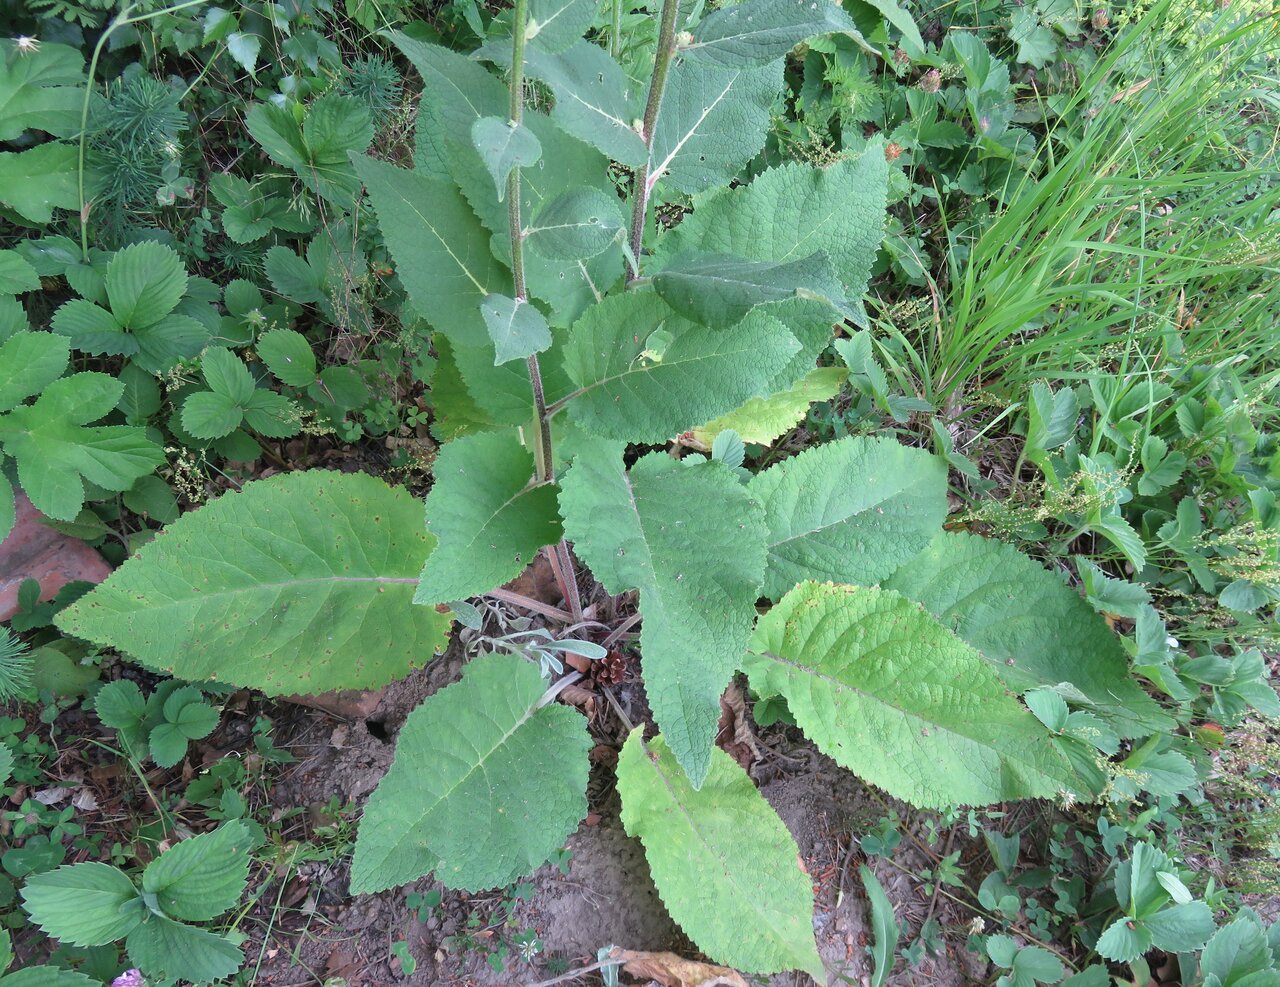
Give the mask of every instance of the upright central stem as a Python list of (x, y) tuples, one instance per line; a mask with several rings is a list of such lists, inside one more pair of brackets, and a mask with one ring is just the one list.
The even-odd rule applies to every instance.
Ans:
[[(680, 0), (663, 0), (655, 61), (643, 121), (642, 137), (647, 148), (651, 149), (657, 120), (669, 70), (675, 50), (675, 28)], [(633, 212), (630, 232), (631, 268), (630, 281), (640, 277), (639, 264), (651, 185), (648, 162), (635, 172), (633, 195)]]
[[(535, 458), (538, 482), (549, 482), (552, 476), (553, 466), (551, 431), (537, 353), (526, 358), (535, 407)], [(514, 167), (506, 178), (514, 294), (517, 304), (526, 304), (528, 300), (523, 259), (523, 236), (520, 168)], [(523, 68), (528, 0), (515, 0), (514, 12), (509, 114), (512, 128), (521, 126), (523, 112)]]
[[(537, 353), (531, 353), (526, 360), (535, 409), (534, 444), (536, 479), (538, 483), (550, 483), (555, 475), (550, 421)], [(517, 304), (528, 304), (523, 257), (523, 230), (521, 200), (521, 175), (519, 167), (513, 167), (507, 177), (507, 193), (514, 296)], [(528, 0), (515, 0), (514, 9), (509, 114), (511, 128), (521, 127), (524, 101), (524, 51), (526, 35)], [(565, 596), (574, 624), (582, 621), (582, 607), (569, 550), (563, 539), (558, 546), (547, 546), (545, 552)]]

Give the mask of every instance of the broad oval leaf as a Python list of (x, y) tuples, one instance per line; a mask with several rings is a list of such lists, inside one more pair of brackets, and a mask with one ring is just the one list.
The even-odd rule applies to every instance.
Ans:
[(69, 361), (70, 345), (67, 340), (56, 334), (45, 332), (32, 332), (23, 330), (16, 333), (0, 343), (0, 411), (8, 410), (38, 393), (61, 376)]
[(569, 396), (567, 411), (576, 423), (606, 438), (658, 443), (768, 392), (778, 366), (786, 363), (800, 346), (787, 327), (763, 310), (753, 312), (732, 329), (699, 326), (682, 319), (652, 291), (634, 290), (608, 298), (588, 311), (572, 328), (564, 352), (564, 367), (577, 389)]
[(809, 449), (754, 476), (748, 486), (753, 497), (764, 507), (769, 530), (769, 561), (764, 590), (774, 600), (803, 579), (818, 579), (844, 583), (875, 584), (929, 545), (946, 515), (946, 470), (941, 460), (924, 451), (905, 446), (890, 438), (849, 437)]
[(599, 7), (599, 0), (530, 0), (526, 36), (529, 42), (547, 51), (561, 51), (578, 41), (591, 26)]
[(422, 529), (420, 501), (368, 475), (308, 470), (253, 482), (170, 525), (94, 590), (57, 616), (62, 631), (130, 653), (145, 666), (193, 681), (216, 680), (259, 689), (270, 695), (378, 687), (424, 664), (445, 642), (449, 620), (430, 608), (410, 606), (417, 576), (435, 540)]
[(547, 685), (536, 665), (509, 653), (480, 657), (464, 667), (462, 679), (429, 697), (408, 717), (398, 737), (395, 760), (368, 802), (359, 829), (350, 882), (352, 893), (372, 892), (402, 885), (432, 871), (447, 887), (475, 890), (504, 885), (542, 865), (585, 817), (590, 738), (582, 714), (560, 704), (539, 705)]
[(1010, 688), (1020, 691), (1069, 682), (1108, 723), (1125, 737), (1172, 729), (1172, 723), (1130, 675), (1127, 658), (1118, 638), (1087, 602), (1057, 576), (1009, 544), (960, 532), (938, 532), (925, 550), (884, 580), (883, 585), (921, 604), (943, 624), (980, 652)]
[(437, 543), (422, 572), (413, 602), (423, 604), (443, 603), (482, 594), (514, 578), (533, 561), (539, 548), (558, 541), (562, 531), (557, 510), (557, 488), (551, 484), (532, 485), (534, 458), (512, 431), (473, 434), (444, 445), (433, 468), (434, 484), (427, 498), (427, 527)]
[[(644, 112), (637, 93), (620, 65), (600, 45), (580, 40), (567, 51), (557, 54), (531, 49), (526, 51), (526, 72), (548, 84), (556, 98), (550, 118), (565, 131), (594, 146), (610, 158), (623, 164), (637, 166), (644, 163), (647, 153), (644, 141), (634, 125)], [(500, 64), (510, 66), (510, 46), (488, 52)]]
[(754, 689), (763, 695), (783, 695), (802, 730), (829, 757), (894, 796), (926, 809), (962, 805), (986, 805), (1009, 799), (1052, 796), (1078, 790), (1078, 780), (1068, 760), (1038, 720), (1008, 692), (987, 661), (912, 601), (882, 589), (804, 582), (791, 591), (759, 621), (744, 665)]
[(626, 226), (619, 199), (600, 190), (588, 187), (570, 190), (550, 200), (539, 210), (525, 231), (530, 248), (547, 257), (564, 260), (584, 260), (601, 253), (621, 237)]
[(820, 250), (827, 255), (850, 303), (856, 305), (864, 294), (871, 269), (883, 238), (888, 169), (881, 145), (873, 140), (859, 156), (843, 158), (825, 169), (793, 162), (765, 171), (748, 185), (713, 192), (673, 230), (659, 239), (651, 264), (655, 270), (666, 266), (673, 258), (693, 252), (726, 254), (754, 260), (788, 263)]
[(121, 325), (134, 329), (151, 325), (173, 312), (186, 290), (188, 281), (187, 273), (178, 254), (170, 247), (151, 240), (124, 247), (113, 256), (107, 268), (106, 287), (112, 313)]
[(188, 981), (194, 984), (207, 984), (231, 976), (242, 965), (244, 957), (241, 948), (224, 937), (194, 926), (186, 925), (161, 916), (149, 914), (130, 934), (126, 942), (127, 955), (149, 979), (157, 981), (167, 979)]
[(652, 279), (659, 295), (681, 315), (708, 326), (731, 326), (758, 305), (799, 297), (813, 297), (829, 303), (838, 311), (844, 307), (842, 286), (836, 281), (827, 256), (820, 251), (801, 259), (784, 263), (748, 260), (726, 255), (692, 255), (677, 259)]
[(417, 310), (457, 345), (477, 346), (488, 340), (479, 305), (488, 294), (513, 294), (511, 274), (490, 252), (489, 237), (457, 188), (444, 181), (365, 157), (353, 157), (357, 173), (368, 189), (381, 228), (405, 286)]
[(318, 374), (316, 360), (310, 344), (302, 334), (288, 329), (276, 329), (263, 334), (257, 341), (256, 348), (259, 356), (278, 380), (292, 387), (305, 387), (315, 382)]
[(749, 0), (716, 10), (701, 21), (695, 31), (692, 43), (680, 47), (684, 58), (730, 67), (764, 65), (788, 53), (796, 44), (820, 33), (843, 32), (858, 35), (856, 25), (843, 8), (829, 0)]
[(657, 452), (643, 457), (626, 473), (620, 445), (600, 442), (582, 448), (562, 483), (561, 506), (566, 532), (577, 552), (611, 594), (638, 588), (644, 617), (640, 641), (647, 696), (661, 730), (696, 788), (706, 777), (720, 713), (719, 700), (747, 643), (764, 565), (764, 527), (760, 511), (729, 467), (713, 461), (687, 466)]
[(155, 895), (162, 912), (173, 918), (194, 922), (211, 921), (237, 904), (245, 888), (253, 839), (250, 828), (242, 821), (234, 820), (225, 823), (216, 829), (178, 842), (148, 864), (143, 873), (143, 891)]
[(770, 111), (782, 88), (782, 59), (760, 66), (722, 68), (689, 60), (677, 60), (670, 69), (651, 146), (647, 181), (650, 189), (660, 179), (682, 192), (694, 193), (728, 181), (763, 147), (770, 118)]
[(88, 862), (63, 866), (27, 877), (21, 893), (26, 911), (34, 922), (49, 936), (73, 945), (92, 946), (110, 943), (127, 935), (139, 923), (140, 913), (121, 908), (138, 897), (138, 892), (127, 876), (118, 869), (105, 863)]
[(746, 973), (765, 974), (800, 968), (821, 981), (826, 979), (813, 937), (813, 887), (799, 864), (799, 851), (792, 836), (742, 768), (718, 747), (712, 749), (709, 771), (701, 788), (694, 790), (662, 736), (646, 744), (638, 727), (629, 736), (619, 756), (617, 773), (622, 805), (621, 818), (628, 834), (641, 839), (652, 876), (672, 917), (705, 953)]

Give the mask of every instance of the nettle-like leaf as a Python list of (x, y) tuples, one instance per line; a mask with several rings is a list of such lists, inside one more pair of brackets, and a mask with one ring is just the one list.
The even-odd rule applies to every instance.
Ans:
[(196, 984), (207, 984), (230, 976), (238, 970), (244, 959), (241, 948), (222, 936), (154, 914), (146, 914), (144, 921), (131, 932), (126, 941), (126, 953), (150, 980), (181, 980)]
[(239, 901), (246, 885), (253, 838), (250, 828), (243, 821), (235, 820), (224, 823), (216, 829), (178, 842), (148, 864), (143, 873), (142, 890), (155, 897), (156, 902), (165, 915), (177, 919), (194, 922), (211, 921), (231, 908)]
[(677, 315), (655, 292), (640, 289), (612, 297), (591, 308), (572, 328), (564, 350), (564, 367), (576, 389), (569, 398), (567, 410), (572, 419), (594, 433), (613, 439), (658, 442), (740, 406), (744, 401), (767, 394), (779, 366), (787, 363), (800, 346), (788, 328), (761, 307), (735, 326), (714, 328), (693, 324)]
[(745, 648), (764, 569), (765, 529), (761, 512), (728, 466), (713, 460), (688, 466), (656, 452), (642, 458), (627, 472), (624, 468), (621, 445), (597, 442), (582, 449), (564, 479), (560, 499), (566, 534), (575, 544), (575, 550), (611, 594), (638, 589), (644, 618), (640, 639), (647, 695), (659, 727), (696, 788), (706, 778), (720, 712), (719, 699)]
[(298, 234), (309, 233), (313, 228), (316, 221), (290, 209), (291, 198), (284, 194), (285, 189), (273, 189), (280, 179), (267, 179), (251, 184), (242, 178), (229, 174), (216, 174), (210, 177), (209, 188), (217, 201), (223, 205), (222, 222), (227, 236), (238, 243), (251, 243), (259, 240), (276, 230)]
[(480, 305), (488, 294), (513, 295), (511, 274), (489, 251), (489, 237), (457, 188), (450, 183), (364, 157), (355, 157), (355, 169), (368, 190), (383, 234), (397, 265), (398, 273), (418, 311), (457, 346), (480, 346), (488, 339)]
[[(33, 404), (13, 406), (0, 415), (0, 448), (16, 462), (19, 481), (35, 507), (53, 519), (73, 521), (86, 501), (85, 481), (109, 490), (123, 491), (164, 462), (163, 450), (148, 438), (143, 428), (131, 426), (93, 426), (89, 424), (113, 412), (121, 397), (124, 385), (108, 375), (88, 371), (57, 379), (67, 361), (66, 343), (55, 336), (22, 332), (0, 344), (0, 369), (6, 376), (0, 409), (37, 389), (42, 392)], [(3, 500), (12, 505), (11, 493)]]
[(438, 543), (425, 565), (413, 602), (422, 604), (444, 603), (484, 593), (514, 578), (532, 561), (540, 547), (557, 542), (561, 536), (555, 484), (533, 484), (534, 458), (513, 432), (481, 433), (453, 441), (442, 448), (433, 468), (434, 482), (426, 502), (427, 528)]
[(1071, 701), (1086, 703), (1124, 736), (1136, 736), (1171, 729), (1171, 722), (1130, 676), (1127, 659), (1119, 639), (1092, 607), (1060, 578), (1008, 544), (960, 532), (939, 532), (929, 546), (881, 584), (923, 605), (937, 619), (980, 652), (1010, 688), (1023, 692), (1031, 688), (1069, 683), (1075, 691)]
[(554, 52), (563, 50), (581, 39), (584, 33), (591, 27), (599, 6), (599, 0), (530, 0), (526, 36), (528, 42), (541, 49)]
[[(556, 98), (550, 118), (567, 132), (593, 145), (613, 160), (632, 166), (644, 165), (648, 153), (643, 140), (634, 125), (643, 114), (642, 98), (619, 64), (600, 45), (580, 40), (560, 54), (531, 49), (527, 53), (526, 72), (548, 84)], [(505, 67), (510, 65), (510, 47), (492, 50), (493, 59)]]
[(838, 310), (843, 307), (843, 287), (836, 281), (828, 258), (820, 251), (801, 259), (781, 264), (767, 261), (754, 261), (723, 255), (692, 255), (676, 259), (652, 279), (657, 292), (678, 313), (703, 324), (712, 326), (733, 325), (758, 305), (798, 297), (816, 297)]
[(850, 304), (858, 308), (883, 236), (888, 169), (880, 142), (872, 141), (859, 156), (842, 159), (824, 169), (793, 162), (765, 171), (748, 185), (709, 193), (681, 223), (658, 240), (651, 263), (653, 270), (663, 269), (679, 256), (695, 253), (730, 255), (750, 260), (788, 264), (821, 250), (828, 258)]
[(586, 260), (603, 252), (623, 235), (626, 226), (619, 199), (615, 196), (590, 187), (570, 190), (546, 202), (538, 211), (524, 231), (530, 249), (547, 257), (563, 260)]
[(66, 45), (42, 43), (37, 50), (20, 50), (15, 39), (0, 39), (0, 141), (14, 141), (29, 129), (36, 129), (58, 137), (70, 137), (79, 131), (83, 95), (84, 57), (77, 48)]
[(763, 592), (774, 600), (803, 579), (817, 579), (843, 583), (874, 584), (929, 546), (946, 515), (946, 466), (936, 457), (888, 438), (850, 437), (809, 449), (754, 476), (747, 488), (764, 509), (769, 531), (769, 560)]
[(660, 179), (679, 191), (693, 193), (721, 184), (734, 177), (763, 147), (773, 105), (782, 87), (782, 59), (760, 66), (738, 66), (726, 68), (682, 60), (675, 61), (669, 72), (650, 150), (648, 180), (651, 187)]
[(278, 393), (257, 387), (255, 381), (239, 357), (225, 349), (213, 348), (205, 352), (201, 361), (202, 372), (210, 389), (189, 394), (182, 406), (182, 425), (191, 435), (201, 439), (216, 439), (230, 434), (243, 424), (262, 435), (271, 438), (284, 438), (297, 434), (301, 426), (300, 411), (294, 403)]
[(21, 152), (0, 152), (0, 201), (34, 224), (43, 225), (51, 221), (54, 209), (78, 209), (80, 201), (78, 188), (79, 176), (77, 147), (73, 144), (52, 141)]
[(105, 308), (86, 299), (76, 299), (63, 304), (54, 314), (50, 327), (69, 338), (73, 347), (81, 352), (129, 357), (136, 365), (154, 375), (163, 374), (179, 360), (197, 355), (209, 339), (210, 330), (190, 315), (177, 311), (188, 288), (188, 277), (179, 255), (170, 247), (154, 242), (143, 242), (124, 247), (113, 256), (106, 270), (105, 289), (110, 308)]
[(327, 92), (309, 105), (264, 103), (256, 105), (246, 116), (246, 125), (251, 135), (278, 164), (292, 169), (312, 192), (342, 208), (351, 208), (360, 185), (352, 169), (349, 153), (364, 151), (372, 141), (373, 131), (369, 108), (358, 98)]
[(753, 688), (762, 695), (783, 695), (802, 730), (825, 754), (892, 795), (919, 806), (984, 805), (1005, 800), (1076, 792), (1080, 783), (1068, 760), (1038, 720), (1008, 692), (988, 661), (910, 600), (882, 589), (804, 582), (788, 593), (756, 626), (745, 665)]
[(590, 738), (582, 714), (564, 705), (541, 703), (547, 686), (538, 668), (517, 655), (495, 654), (476, 659), (464, 667), (462, 679), (429, 697), (409, 716), (399, 734), (395, 761), (367, 803), (360, 826), (352, 867), (351, 890), (359, 894), (398, 886), (433, 871), (448, 887), (475, 890), (504, 885), (542, 865), (585, 817)]
[(728, 67), (763, 65), (785, 55), (800, 42), (820, 33), (841, 32), (857, 34), (855, 23), (842, 8), (829, 0), (748, 0), (742, 3), (716, 10), (703, 19), (694, 31), (692, 42), (679, 47), (680, 54), (686, 59)]
[(28, 260), (15, 250), (0, 250), (0, 295), (12, 295), (38, 290), (40, 286), (39, 276)]
[(138, 897), (138, 892), (127, 876), (116, 868), (104, 863), (86, 862), (28, 876), (21, 892), (25, 908), (34, 923), (48, 935), (69, 944), (87, 946), (107, 944), (128, 935), (139, 923), (143, 910), (123, 907)]
[(216, 680), (259, 689), (270, 695), (380, 686), (422, 665), (445, 644), (449, 621), (432, 608), (410, 606), (417, 577), (435, 540), (422, 529), (420, 501), (368, 475), (312, 471), (287, 474), (249, 484), (180, 519), (135, 554), (106, 581), (57, 616), (62, 631), (130, 653), (144, 665), (193, 681)]
[(100, 987), (101, 981), (89, 977), (82, 973), (48, 965), (26, 967), (0, 977), (0, 987)]
[(719, 747), (712, 748), (708, 773), (701, 787), (695, 790), (662, 736), (646, 744), (638, 727), (627, 739), (618, 758), (618, 788), (622, 798), (622, 820), (628, 834), (642, 839), (652, 877), (671, 915), (704, 952), (747, 973), (766, 974), (801, 968), (821, 981), (826, 975), (815, 945), (812, 921), (813, 895), (809, 878), (799, 865), (799, 853), (794, 839), (741, 767)]

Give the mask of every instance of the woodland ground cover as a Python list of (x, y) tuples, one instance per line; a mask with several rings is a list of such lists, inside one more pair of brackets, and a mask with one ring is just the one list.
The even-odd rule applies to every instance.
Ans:
[(1, 637), (0, 987), (113, 983), (960, 983), (1251, 987), (1280, 982), (1276, 605), (1280, 598), (1280, 455), (1273, 398), (1280, 308), (1280, 27), (1267, 2), (1005, 3), (546, 0), (185, 3), (31, 0), (2, 7), (12, 37), (0, 41), (0, 557), (12, 601)]

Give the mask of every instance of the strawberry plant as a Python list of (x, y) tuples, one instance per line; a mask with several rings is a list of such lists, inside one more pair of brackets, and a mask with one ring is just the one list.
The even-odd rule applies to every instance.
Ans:
[[(431, 398), (443, 445), (426, 505), (370, 476), (305, 471), (256, 481), (175, 522), (92, 592), (59, 615), (59, 627), (190, 681), (224, 681), (274, 695), (381, 686), (425, 663), (448, 642), (453, 604), (509, 582), (542, 551), (554, 563), (573, 622), (582, 620), (579, 579), (638, 598), (642, 673), (657, 735), (635, 728), (618, 758), (623, 825), (641, 840), (668, 911), (707, 954), (750, 973), (822, 969), (812, 931), (812, 889), (791, 836), (743, 769), (714, 743), (725, 686), (741, 670), (758, 695), (781, 702), (820, 751), (895, 796), (924, 807), (986, 804), (1021, 798), (1095, 799), (1108, 787), (1109, 739), (1145, 737), (1174, 725), (1130, 676), (1125, 650), (1098, 614), (1059, 578), (1009, 546), (941, 528), (948, 508), (945, 461), (886, 437), (848, 437), (749, 472), (740, 436), (768, 444), (805, 414), (819, 356), (845, 323), (866, 324), (862, 298), (883, 233), (888, 170), (881, 142), (824, 167), (787, 163), (734, 182), (763, 146), (788, 51), (815, 34), (857, 34), (844, 10), (825, 1), (752, 0), (689, 20), (677, 0), (664, 0), (643, 86), (602, 46), (584, 38), (597, 12), (593, 0), (517, 0), (473, 58), (392, 30), (388, 35), (423, 77), (412, 169), (368, 155), (368, 115), (343, 97), (306, 122), (273, 108), (254, 111), (249, 126), (274, 159), (335, 206), (366, 193), (408, 298), (405, 313), (432, 325), (437, 363)], [(401, 729), (395, 762), (364, 810), (350, 878), (354, 892), (383, 891), (432, 872), (451, 888), (502, 887), (546, 862), (586, 815), (589, 737), (584, 716), (554, 699), (562, 685), (519, 654), (487, 654), (468, 663), (460, 680), (425, 700)], [(183, 422), (212, 436), (252, 421), (263, 399), (216, 349), (203, 358), (208, 389), (188, 397)], [(274, 246), (266, 268), (284, 295), (319, 303), (323, 262)], [(266, 336), (263, 359), (286, 385), (311, 388), (318, 378), (292, 337)], [(138, 332), (113, 305), (95, 320)], [(672, 204), (691, 201), (692, 210), (674, 223)], [(1036, 958), (1008, 955), (1016, 972)]]

